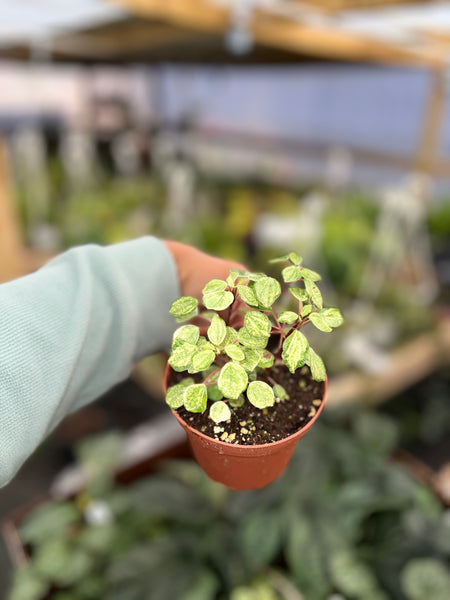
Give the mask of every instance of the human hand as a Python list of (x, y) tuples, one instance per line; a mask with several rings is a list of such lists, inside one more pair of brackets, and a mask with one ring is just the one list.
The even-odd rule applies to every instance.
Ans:
[[(177, 267), (180, 286), (182, 295), (187, 296), (192, 296), (198, 299), (202, 309), (202, 291), (207, 282), (213, 279), (226, 279), (231, 269), (248, 270), (242, 264), (232, 261), (216, 257), (205, 253), (189, 245), (174, 241), (164, 240), (164, 243), (171, 253), (175, 261)], [(242, 324), (242, 318), (239, 312), (243, 302), (237, 297), (231, 308), (231, 313), (229, 321), (231, 326), (238, 327)]]

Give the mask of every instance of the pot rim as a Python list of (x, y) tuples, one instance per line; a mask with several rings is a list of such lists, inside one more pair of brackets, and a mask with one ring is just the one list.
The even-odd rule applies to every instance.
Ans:
[[(313, 425), (321, 413), (327, 400), (328, 384), (328, 376), (326, 376), (324, 383), (324, 389), (321, 404), (316, 413), (308, 423), (290, 435), (286, 437), (276, 441), (263, 444), (235, 444), (216, 439), (203, 433), (191, 426), (174, 410), (170, 409), (173, 414), (183, 427), (185, 427), (195, 435), (207, 442), (215, 444), (225, 449), (236, 449), (237, 451), (245, 449), (251, 449), (276, 448), (292, 440), (305, 434)], [(167, 382), (171, 366), (167, 362), (164, 375), (164, 394), (167, 389)]]

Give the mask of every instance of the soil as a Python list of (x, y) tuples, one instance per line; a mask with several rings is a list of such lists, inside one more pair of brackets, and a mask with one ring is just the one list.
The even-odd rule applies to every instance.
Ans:
[[(325, 384), (312, 379), (309, 368), (305, 366), (292, 375), (284, 365), (276, 365), (266, 372), (262, 372), (258, 378), (269, 383), (267, 375), (278, 382), (287, 392), (288, 398), (284, 400), (276, 399), (274, 406), (261, 410), (256, 408), (246, 400), (240, 408), (231, 408), (232, 415), (230, 420), (217, 424), (209, 417), (208, 410), (203, 413), (191, 413), (182, 407), (176, 411), (190, 426), (212, 438), (234, 444), (250, 445), (271, 443), (282, 439), (291, 435), (303, 427), (314, 417), (322, 402)], [(170, 384), (176, 383), (184, 377), (193, 375), (172, 372), (170, 379)], [(201, 381), (201, 377), (196, 377), (196, 381)]]

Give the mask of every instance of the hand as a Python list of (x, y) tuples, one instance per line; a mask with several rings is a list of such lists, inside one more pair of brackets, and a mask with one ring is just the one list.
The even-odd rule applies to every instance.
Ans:
[[(177, 267), (181, 291), (182, 295), (188, 296), (192, 296), (198, 299), (201, 305), (202, 297), (202, 291), (206, 283), (212, 279), (221, 279), (225, 280), (228, 276), (231, 269), (248, 270), (244, 266), (236, 262), (211, 256), (189, 245), (178, 242), (164, 240), (165, 244), (171, 253), (175, 261)], [(242, 317), (238, 314), (242, 303), (238, 297), (232, 306), (232, 314), (228, 320), (230, 325), (236, 327), (242, 325)]]

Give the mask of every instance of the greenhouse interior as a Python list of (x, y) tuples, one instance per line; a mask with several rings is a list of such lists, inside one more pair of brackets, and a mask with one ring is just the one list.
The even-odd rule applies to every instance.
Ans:
[(397, 0), (103, 0), (0, 2), (0, 521), (0, 600), (450, 600), (450, 3)]

